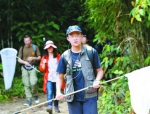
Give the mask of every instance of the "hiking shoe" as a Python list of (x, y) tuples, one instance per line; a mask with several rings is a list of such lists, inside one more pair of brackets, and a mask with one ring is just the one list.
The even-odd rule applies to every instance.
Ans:
[(52, 114), (52, 106), (50, 104), (46, 110), (48, 112), (50, 113), (48, 114)]
[(28, 101), (23, 105), (27, 106), (31, 106), (32, 104), (32, 102), (30, 101)]
[(38, 96), (34, 96), (34, 99), (35, 103), (39, 103), (39, 99)]
[(55, 108), (55, 112), (60, 113), (60, 112), (59, 108), (55, 106), (54, 110)]

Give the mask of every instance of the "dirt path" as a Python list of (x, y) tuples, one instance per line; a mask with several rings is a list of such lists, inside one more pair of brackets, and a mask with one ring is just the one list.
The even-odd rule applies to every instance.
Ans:
[[(0, 104), (0, 114), (14, 114), (16, 111), (20, 111), (29, 107), (24, 106), (25, 101), (26, 103), (26, 99), (15, 99), (14, 97), (13, 101), (6, 103)], [(22, 112), (23, 113), (18, 113), (21, 114), (50, 114), (46, 112), (46, 108), (47, 108), (46, 104), (39, 106), (32, 109), (27, 110)], [(64, 101), (60, 101), (59, 104), (59, 108), (61, 112), (61, 113), (58, 114), (68, 114), (68, 112), (67, 103)], [(46, 101), (46, 95), (44, 94), (40, 94), (39, 96), (40, 100), (40, 104), (41, 103)], [(57, 113), (53, 111), (53, 114), (57, 114)], [(33, 105), (32, 106), (36, 105), (33, 101)]]

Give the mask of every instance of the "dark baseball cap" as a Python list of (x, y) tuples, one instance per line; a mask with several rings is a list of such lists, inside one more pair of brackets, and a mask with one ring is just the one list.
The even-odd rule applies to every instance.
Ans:
[(70, 33), (75, 31), (80, 32), (82, 32), (81, 28), (77, 25), (72, 25), (74, 26), (69, 26), (66, 32), (66, 35), (70, 34)]

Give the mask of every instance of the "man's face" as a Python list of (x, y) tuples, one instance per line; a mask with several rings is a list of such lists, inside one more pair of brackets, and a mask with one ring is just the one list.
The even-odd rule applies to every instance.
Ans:
[(78, 32), (74, 31), (76, 32), (72, 32), (67, 36), (67, 40), (71, 43), (72, 46), (79, 46), (81, 43), (83, 36), (80, 32)]
[(24, 42), (27, 47), (29, 47), (31, 45), (31, 41), (32, 41), (30, 37), (26, 37), (28, 38), (24, 38)]

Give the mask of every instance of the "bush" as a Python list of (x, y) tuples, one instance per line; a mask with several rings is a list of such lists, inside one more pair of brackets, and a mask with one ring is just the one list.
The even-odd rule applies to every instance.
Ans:
[[(5, 91), (4, 83), (0, 83), (0, 102), (5, 102), (11, 100), (15, 97), (16, 99), (16, 97), (19, 98), (25, 98), (24, 89), (24, 85), (23, 85), (21, 76), (17, 76), (19, 77), (15, 77), (13, 80), (12, 87), (10, 89), (6, 90)], [(38, 74), (38, 79), (39, 77), (38, 84), (39, 86), (40, 84), (39, 88), (39, 92), (43, 92), (42, 85), (43, 85), (42, 82), (43, 84), (43, 79), (42, 74)], [(0, 82), (4, 82), (2, 77), (1, 79), (0, 77)]]
[(124, 76), (124, 78), (118, 80), (114, 82), (107, 84), (101, 86), (100, 91), (101, 96), (99, 97), (98, 102), (98, 109), (99, 114), (129, 114), (132, 110), (130, 100), (130, 93), (128, 87), (127, 80)]

